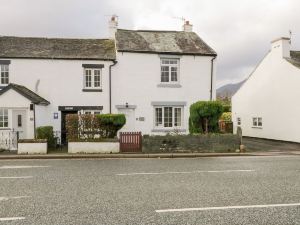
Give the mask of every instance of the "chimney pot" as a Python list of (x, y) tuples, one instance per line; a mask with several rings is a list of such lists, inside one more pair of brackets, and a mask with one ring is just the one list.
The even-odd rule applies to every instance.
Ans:
[(183, 26), (183, 31), (188, 32), (192, 32), (193, 28), (193, 25), (189, 23), (191, 22), (189, 21), (185, 21), (185, 22)]
[(115, 34), (117, 30), (118, 26), (117, 16), (113, 15), (110, 20), (109, 23), (109, 36), (111, 39), (115, 39)]

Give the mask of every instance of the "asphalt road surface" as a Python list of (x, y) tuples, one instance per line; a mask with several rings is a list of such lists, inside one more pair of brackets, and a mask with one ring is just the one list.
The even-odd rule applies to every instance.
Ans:
[(22, 160), (0, 161), (0, 224), (58, 225), (133, 224), (227, 224), (231, 225), (240, 224), (246, 225), (277, 224), (287, 225), (292, 224), (300, 224), (300, 157), (293, 156), (275, 157), (237, 157), (181, 159), (129, 159), (65, 160)]

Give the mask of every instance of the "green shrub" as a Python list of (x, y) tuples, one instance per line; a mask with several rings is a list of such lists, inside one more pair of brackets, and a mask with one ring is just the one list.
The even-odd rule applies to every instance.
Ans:
[(231, 122), (232, 120), (232, 113), (230, 112), (225, 112), (221, 115), (220, 119), (227, 122)]
[(223, 104), (223, 111), (226, 112), (231, 112), (231, 105), (229, 104)]
[(100, 128), (102, 131), (102, 137), (107, 138), (112, 138), (116, 137), (118, 130), (119, 130), (124, 126), (126, 122), (126, 118), (124, 114), (99, 114), (101, 115), (96, 115), (96, 119), (97, 119), (100, 126)]
[(55, 145), (55, 143), (56, 145), (55, 140), (53, 132), (53, 127), (51, 126), (40, 126), (42, 127), (38, 127), (36, 130), (37, 139), (47, 139), (47, 142), (48, 148), (52, 148), (56, 147)]
[(219, 128), (218, 127), (218, 123), (219, 119), (223, 112), (223, 108), (222, 104), (218, 101), (200, 101), (195, 103), (190, 106), (189, 131), (191, 134), (202, 133), (214, 132), (218, 132)]

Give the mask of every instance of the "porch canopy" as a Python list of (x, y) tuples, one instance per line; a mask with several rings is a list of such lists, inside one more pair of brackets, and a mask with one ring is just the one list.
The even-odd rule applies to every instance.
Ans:
[[(33, 103), (39, 105), (48, 105), (51, 103), (34, 92), (24, 86), (12, 83), (9, 84), (2, 89), (0, 91), (0, 97), (3, 96), (2, 95), (10, 90), (14, 90), (15, 91), (19, 94), (26, 98)], [(12, 101), (15, 99), (10, 99), (8, 100)], [(1, 98), (0, 98), (0, 102), (1, 102)]]

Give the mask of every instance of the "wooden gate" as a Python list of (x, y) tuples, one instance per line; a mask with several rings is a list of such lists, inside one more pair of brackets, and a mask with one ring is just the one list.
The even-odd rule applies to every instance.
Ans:
[(138, 152), (142, 152), (142, 133), (140, 132), (120, 132), (120, 152), (133, 153)]

